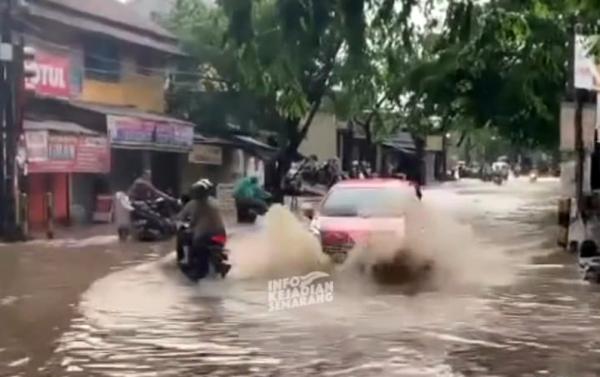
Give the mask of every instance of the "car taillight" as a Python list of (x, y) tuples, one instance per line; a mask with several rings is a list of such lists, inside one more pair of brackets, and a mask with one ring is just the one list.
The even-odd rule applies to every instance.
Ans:
[(211, 238), (212, 242), (213, 242), (220, 245), (225, 245), (227, 241), (227, 237), (224, 235), (216, 235)]
[(329, 245), (341, 245), (351, 243), (353, 242), (352, 239), (348, 233), (339, 231), (324, 231), (321, 235), (323, 243)]

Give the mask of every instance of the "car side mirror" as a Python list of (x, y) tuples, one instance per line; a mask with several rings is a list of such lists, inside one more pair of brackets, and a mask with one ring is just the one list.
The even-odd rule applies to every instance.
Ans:
[(301, 207), (301, 211), (303, 215), (307, 218), (311, 220), (314, 218), (315, 214), (315, 209), (313, 205), (309, 203), (303, 203)]

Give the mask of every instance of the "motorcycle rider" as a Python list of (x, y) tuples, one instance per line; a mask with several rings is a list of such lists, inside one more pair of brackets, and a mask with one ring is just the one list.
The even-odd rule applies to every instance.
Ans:
[[(189, 221), (192, 239), (192, 250), (198, 253), (200, 270), (199, 273), (203, 278), (209, 271), (209, 266), (211, 259), (218, 256), (211, 255), (206, 248), (215, 237), (226, 238), (226, 229), (217, 203), (211, 196), (214, 186), (210, 180), (206, 179), (202, 179), (193, 184), (190, 191), (190, 199), (184, 207), (176, 217), (179, 222)], [(214, 264), (220, 274), (224, 277), (229, 271), (230, 267), (221, 260)], [(177, 248), (178, 256), (178, 260), (186, 263), (182, 254), (182, 249), (179, 244)]]
[(172, 201), (176, 200), (174, 198), (156, 188), (152, 183), (152, 174), (151, 170), (145, 170), (140, 177), (137, 178), (129, 189), (128, 191), (128, 195), (132, 201), (146, 201), (155, 199), (158, 197), (162, 197), (168, 200)]
[(271, 195), (260, 187), (257, 176), (250, 176), (241, 180), (235, 189), (233, 195), (237, 206), (240, 207), (250, 208), (251, 210), (256, 211), (258, 215), (264, 215), (268, 210), (267, 200), (271, 198)]
[(127, 194), (130, 200), (130, 202), (136, 214), (148, 221), (151, 228), (162, 228), (164, 225), (164, 220), (161, 216), (157, 214), (148, 206), (147, 202), (155, 199), (161, 197), (172, 202), (176, 201), (174, 198), (156, 188), (151, 182), (152, 174), (150, 170), (145, 170), (140, 177), (136, 179), (129, 189)]

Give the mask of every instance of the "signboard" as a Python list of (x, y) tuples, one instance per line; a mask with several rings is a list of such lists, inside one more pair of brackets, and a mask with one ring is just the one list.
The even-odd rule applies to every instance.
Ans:
[(192, 152), (189, 155), (189, 162), (192, 163), (197, 164), (218, 165), (222, 165), (223, 159), (223, 152), (221, 147), (208, 145), (194, 145)]
[[(28, 173), (109, 173), (111, 164), (109, 143), (105, 137), (95, 137), (71, 135), (67, 136), (49, 134), (46, 139), (46, 146), (42, 147), (40, 141), (35, 135), (38, 131), (33, 132), (26, 132), (26, 142)], [(34, 143), (29, 142), (34, 139)], [(45, 154), (41, 153), (45, 150)]]
[(33, 162), (40, 161), (46, 161), (48, 154), (48, 131), (31, 131), (25, 133), (26, 155), (29, 161)]
[(116, 148), (145, 149), (149, 149), (162, 151), (189, 152), (192, 150), (194, 133), (193, 126), (183, 122), (164, 120), (148, 119), (133, 117), (126, 117), (109, 115), (107, 118), (107, 124), (109, 139), (111, 146)]
[(235, 188), (235, 184), (217, 184), (217, 198), (219, 205), (220, 209), (225, 212), (231, 212), (235, 211), (236, 206), (235, 205), (235, 198), (234, 200), (233, 195)]
[[(561, 151), (575, 151), (575, 129), (574, 125), (575, 113), (575, 105), (572, 103), (568, 103), (564, 102), (561, 106), (560, 135), (561, 140), (560, 147)], [(590, 150), (594, 148), (596, 117), (596, 108), (592, 105), (586, 105), (583, 109), (582, 123), (583, 131), (583, 140), (585, 148)]]
[(69, 98), (71, 94), (70, 76), (71, 72), (71, 60), (69, 56), (63, 56), (52, 54), (42, 51), (36, 51), (35, 57), (35, 61), (27, 63), (26, 69), (36, 72), (36, 76), (26, 79), (25, 85), (28, 90), (33, 91), (37, 94), (56, 97)]
[(443, 151), (443, 137), (441, 136), (427, 136), (426, 145), (426, 151), (436, 152)]

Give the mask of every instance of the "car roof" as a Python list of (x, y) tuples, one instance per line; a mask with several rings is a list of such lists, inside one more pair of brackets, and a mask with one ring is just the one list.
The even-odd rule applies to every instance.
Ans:
[(409, 181), (398, 179), (359, 179), (355, 180), (348, 180), (342, 181), (333, 186), (332, 189), (343, 188), (395, 188), (393, 187), (401, 188), (405, 188), (410, 187), (414, 184)]

